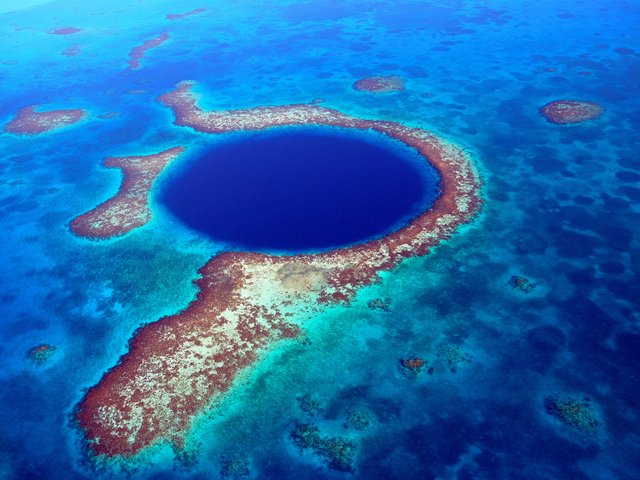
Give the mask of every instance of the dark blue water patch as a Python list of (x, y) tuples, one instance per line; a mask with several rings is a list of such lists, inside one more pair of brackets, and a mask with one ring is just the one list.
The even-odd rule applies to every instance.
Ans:
[(353, 51), (358, 52), (362, 52), (367, 51), (371, 49), (371, 46), (366, 44), (356, 43), (352, 43), (348, 48)]
[[(515, 371), (519, 371), (521, 375), (530, 370), (544, 375), (548, 370), (554, 366), (557, 354), (560, 347), (554, 344), (554, 338), (545, 338), (546, 332), (540, 332), (537, 328), (527, 333), (525, 337), (516, 339), (506, 344), (506, 353), (501, 356), (502, 368), (510, 368)], [(522, 315), (534, 322), (540, 320), (531, 314)]]
[(630, 201), (636, 202), (640, 202), (640, 188), (633, 187), (629, 186), (623, 186), (618, 189), (621, 193), (627, 197)]
[(349, 17), (357, 17), (363, 14), (361, 7), (356, 5), (344, 4), (329, 5), (322, 2), (308, 2), (303, 4), (299, 4), (282, 7), (279, 14), (285, 19), (293, 23), (304, 22), (327, 22)]
[(613, 295), (618, 298), (623, 299), (635, 304), (640, 304), (640, 301), (636, 284), (632, 281), (627, 281), (616, 279), (614, 280), (610, 280), (607, 284), (607, 290)]
[(592, 205), (595, 201), (595, 199), (594, 198), (582, 195), (576, 195), (573, 199), (574, 203), (578, 204), (579, 205), (588, 206)]
[[(446, 270), (448, 278), (447, 284), (441, 289), (428, 289), (421, 293), (416, 293), (415, 297), (418, 303), (424, 305), (429, 305), (437, 310), (438, 315), (442, 317), (458, 313), (469, 312), (469, 307), (475, 303), (480, 304), (487, 301), (493, 293), (492, 288), (488, 282), (480, 282), (478, 272), (474, 269), (467, 271), (453, 262)], [(495, 278), (503, 273), (504, 266), (499, 266), (490, 271), (488, 265), (483, 265), (486, 270), (486, 278)], [(443, 302), (443, 297), (451, 300)], [(411, 332), (407, 331), (407, 335), (411, 336)], [(455, 270), (457, 265), (460, 270)]]
[(639, 182), (640, 180), (640, 174), (632, 171), (622, 170), (624, 171), (620, 171), (616, 172), (616, 178), (621, 181), (624, 182)]
[(585, 235), (554, 226), (550, 226), (548, 230), (554, 236), (554, 242), (559, 254), (567, 258), (583, 258), (591, 256), (597, 247), (601, 247), (603, 243), (599, 238), (591, 235)]
[(565, 343), (565, 337), (561, 330), (551, 325), (545, 325), (530, 329), (526, 334), (526, 339), (529, 345), (537, 350), (537, 351), (547, 353), (556, 353)]
[(401, 69), (407, 73), (410, 77), (417, 78), (425, 78), (429, 76), (429, 74), (427, 70), (424, 66), (420, 65), (413, 65), (409, 66), (401, 67)]
[(488, 191), (487, 195), (491, 200), (495, 201), (504, 202), (508, 202), (510, 199), (508, 192), (492, 190)]
[(625, 272), (625, 266), (623, 263), (615, 261), (607, 261), (600, 264), (599, 267), (602, 272), (608, 274), (621, 274)]
[(604, 368), (610, 355), (610, 349), (607, 342), (613, 332), (617, 321), (612, 317), (596, 303), (584, 297), (588, 290), (579, 290), (574, 296), (561, 304), (560, 314), (562, 319), (571, 325), (571, 332), (568, 338), (569, 348), (580, 361), (583, 368), (590, 368), (589, 374), (592, 378), (597, 375), (600, 370)]
[[(500, 135), (502, 143), (499, 144), (507, 146), (516, 144), (530, 146), (531, 141), (530, 136), (525, 132), (518, 129), (527, 127), (531, 122), (530, 114), (525, 108), (521, 99), (510, 99), (503, 102), (498, 106), (498, 112), (500, 120), (505, 123), (517, 127), (512, 129), (507, 133), (499, 133), (497, 132), (493, 135)], [(468, 87), (467, 90), (476, 93), (484, 93), (480, 88)]]
[(427, 30), (431, 31), (442, 30), (454, 34), (461, 29), (461, 22), (465, 19), (458, 15), (459, 11), (458, 9), (425, 4), (424, 2), (406, 2), (401, 9), (395, 8), (376, 9), (375, 20), (380, 27), (390, 29), (397, 31), (418, 30)]
[(610, 215), (603, 215), (598, 215), (598, 219), (597, 223), (593, 225), (593, 229), (606, 243), (606, 247), (622, 252), (626, 252), (629, 248), (634, 236), (633, 232), (623, 226), (624, 222)]
[(536, 157), (531, 160), (530, 163), (533, 169), (538, 173), (543, 174), (547, 174), (554, 173), (562, 169), (566, 165), (562, 161), (558, 159), (551, 156), (543, 156), (539, 157)]
[(636, 369), (640, 367), (640, 335), (628, 332), (624, 332), (616, 336), (615, 340), (616, 346), (616, 352), (619, 357), (619, 364), (626, 366), (631, 366)]
[(25, 212), (35, 210), (39, 206), (38, 202), (34, 201), (25, 201), (14, 204), (8, 211), (13, 213), (16, 212)]
[(595, 269), (590, 266), (584, 269), (564, 270), (564, 273), (568, 280), (572, 282), (575, 286), (579, 287), (592, 287), (596, 285), (595, 273)]
[(311, 252), (358, 243), (387, 234), (400, 228), (432, 205), (438, 194), (439, 177), (435, 169), (413, 149), (381, 135), (368, 132), (353, 132), (338, 128), (307, 127), (303, 128), (283, 128), (266, 132), (236, 135), (234, 139), (205, 150), (171, 175), (159, 189), (159, 199), (171, 213), (189, 227), (215, 240), (225, 242), (237, 248), (255, 251), (284, 252)]
[(0, 304), (5, 305), (11, 304), (17, 298), (16, 291), (17, 290), (12, 290), (11, 292), (7, 292), (1, 295), (0, 296)]
[[(422, 466), (427, 467), (430, 474), (435, 473), (429, 468), (430, 464), (434, 470), (443, 466), (455, 464), (460, 456), (468, 449), (468, 444), (471, 440), (472, 427), (465, 416), (446, 418), (435, 418), (433, 422), (429, 424), (413, 426), (404, 432), (402, 445), (410, 452), (423, 461)], [(435, 437), (438, 441), (434, 442)]]
[(19, 202), (17, 201), (21, 199), (20, 195), (12, 195), (1, 199), (0, 200), (0, 207), (9, 206), (11, 206), (11, 208)]
[(577, 206), (564, 206), (557, 214), (557, 219), (562, 221), (566, 225), (572, 228), (580, 230), (589, 230), (596, 226), (596, 219), (590, 214), (588, 210)]
[(600, 197), (603, 202), (605, 206), (609, 211), (609, 213), (616, 215), (622, 213), (627, 213), (629, 209), (629, 203), (627, 200), (617, 197), (612, 196), (606, 193), (601, 193)]
[(499, 469), (502, 463), (499, 456), (493, 452), (485, 449), (475, 456), (474, 459), (477, 465), (481, 470), (481, 472), (487, 473), (490, 472), (497, 472)]
[[(636, 156), (632, 153), (625, 153), (615, 157), (616, 162), (620, 167), (635, 170), (640, 170), (640, 162)], [(633, 152), (633, 147), (629, 147), (628, 150), (629, 152)], [(640, 117), (638, 122), (640, 125)]]

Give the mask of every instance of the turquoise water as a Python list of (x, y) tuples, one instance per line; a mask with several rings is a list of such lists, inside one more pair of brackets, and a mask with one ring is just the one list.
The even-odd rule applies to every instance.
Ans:
[[(633, 1), (466, 1), (220, 2), (80, 2), (71, 0), (45, 3), (0, 15), (0, 124), (4, 126), (21, 107), (39, 103), (48, 108), (86, 108), (90, 114), (83, 123), (32, 138), (0, 133), (0, 220), (3, 232), (0, 304), (0, 423), (0, 478), (119, 478), (127, 475), (117, 469), (93, 470), (71, 415), (82, 396), (126, 352), (128, 339), (139, 326), (183, 309), (194, 298), (196, 270), (228, 245), (205, 238), (176, 222), (152, 194), (153, 221), (117, 240), (94, 242), (74, 237), (67, 228), (71, 219), (116, 193), (121, 174), (101, 166), (104, 157), (149, 154), (180, 144), (194, 150), (208, 148), (219, 140), (173, 124), (172, 112), (155, 100), (181, 80), (196, 80), (203, 109), (229, 109), (323, 101), (322, 105), (362, 118), (389, 120), (430, 130), (467, 149), (483, 172), (485, 202), (481, 217), (425, 257), (406, 261), (376, 285), (360, 291), (351, 306), (328, 309), (307, 326), (311, 345), (287, 344), (266, 356), (191, 433), (187, 444), (197, 453), (191, 462), (181, 460), (165, 445), (138, 460), (132, 478), (221, 478), (226, 459), (239, 455), (248, 465), (248, 478), (634, 479), (637, 475), (640, 455), (638, 407), (640, 244), (639, 174), (640, 6)], [(350, 440), (356, 446), (352, 473), (336, 472), (319, 454), (297, 448), (290, 435), (297, 423), (315, 424), (323, 435)], [(548, 123), (537, 111), (543, 104), (562, 98), (597, 102), (605, 108), (602, 118), (567, 127)], [(376, 95), (352, 90), (353, 82), (368, 75), (399, 75), (407, 81), (403, 92)], [(587, 404), (598, 428), (580, 430), (549, 407), (571, 401)], [(128, 51), (166, 31), (171, 39), (147, 53), (139, 70), (128, 70)], [(46, 365), (36, 365), (25, 357), (29, 349), (44, 342), (58, 347)], [(422, 356), (432, 366), (413, 377), (403, 370), (399, 360)], [(166, 20), (166, 15), (201, 8), (209, 10), (180, 20)], [(48, 30), (71, 26), (83, 29), (74, 35), (51, 35)], [(513, 286), (513, 275), (536, 285), (527, 293)], [(350, 420), (355, 410), (370, 421), (359, 431)], [(387, 310), (366, 305), (373, 299), (391, 299)], [(61, 52), (76, 44), (80, 54), (69, 58)], [(304, 398), (318, 401), (312, 410)]]

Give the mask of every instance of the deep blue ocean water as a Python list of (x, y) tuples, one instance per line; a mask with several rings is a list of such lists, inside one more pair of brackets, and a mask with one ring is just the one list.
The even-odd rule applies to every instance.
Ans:
[(329, 249), (362, 242), (397, 230), (431, 205), (438, 194), (438, 173), (412, 149), (393, 144), (400, 143), (371, 133), (365, 135), (342, 132), (338, 129), (306, 128), (266, 134), (257, 134), (206, 150), (168, 180), (158, 197), (172, 214), (191, 228), (217, 240), (251, 251), (305, 252)]
[[(0, 223), (2, 227), (0, 293), (0, 479), (174, 478), (220, 479), (224, 456), (244, 454), (253, 479), (637, 479), (640, 465), (640, 312), (640, 154), (640, 4), (634, 0), (449, 1), (409, 0), (178, 2), (168, 1), (62, 1), (0, 2), (0, 125), (6, 124), (20, 108), (36, 103), (51, 108), (87, 108), (91, 114), (84, 123), (51, 134), (26, 138), (0, 133)], [(214, 254), (228, 247), (183, 226), (154, 198), (152, 223), (117, 240), (95, 243), (72, 236), (68, 221), (117, 192), (121, 175), (101, 166), (104, 157), (153, 153), (180, 144), (201, 152), (231, 138), (215, 139), (172, 124), (173, 114), (155, 100), (181, 80), (196, 80), (205, 110), (324, 101), (323, 105), (358, 117), (389, 120), (434, 131), (469, 151), (483, 173), (485, 203), (481, 217), (424, 258), (408, 260), (358, 295), (350, 307), (330, 309), (314, 318), (308, 329), (311, 346), (287, 345), (271, 353), (228, 395), (215, 413), (200, 421), (189, 439), (199, 453), (193, 462), (178, 461), (170, 447), (162, 447), (140, 461), (133, 473), (91, 469), (71, 417), (80, 398), (127, 349), (127, 340), (139, 326), (183, 309), (195, 297), (194, 273)], [(311, 451), (299, 452), (289, 435), (297, 422), (313, 423), (326, 435), (351, 439), (357, 450), (353, 473), (337, 473)], [(546, 122), (537, 111), (543, 104), (561, 98), (596, 101), (606, 109), (601, 119), (563, 127)], [(585, 434), (559, 421), (544, 407), (548, 398), (588, 400), (599, 423), (597, 433)], [(353, 82), (367, 75), (399, 75), (406, 79), (405, 92), (374, 96), (351, 89)], [(172, 39), (146, 55), (139, 71), (127, 70), (128, 51), (167, 30)], [(423, 356), (435, 369), (410, 379), (399, 367), (400, 358)], [(38, 367), (25, 358), (27, 350), (41, 342), (58, 346), (50, 362)], [(364, 412), (371, 422), (365, 429), (345, 428), (353, 411)], [(508, 285), (513, 275), (529, 279), (536, 287), (526, 294)], [(210, 10), (181, 20), (166, 20), (166, 13), (184, 13), (200, 6)], [(72, 36), (54, 36), (47, 31), (68, 25), (84, 29)], [(319, 402), (313, 417), (300, 408), (305, 394)], [(392, 299), (388, 311), (367, 308), (369, 299)], [(447, 355), (455, 351), (466, 356), (452, 373)], [(65, 57), (60, 53), (73, 44), (81, 45), (78, 57)], [(162, 184), (187, 165), (179, 162), (167, 171)]]

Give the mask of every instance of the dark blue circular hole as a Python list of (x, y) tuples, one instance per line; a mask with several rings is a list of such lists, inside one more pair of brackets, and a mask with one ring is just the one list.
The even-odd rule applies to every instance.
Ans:
[(160, 187), (159, 199), (174, 216), (191, 228), (237, 249), (256, 251), (297, 253), (320, 251), (363, 242), (399, 229), (430, 206), (437, 197), (439, 177), (435, 169), (413, 149), (381, 134), (326, 127), (302, 128), (275, 129), (256, 133), (234, 135), (233, 139), (208, 148), (173, 172)]

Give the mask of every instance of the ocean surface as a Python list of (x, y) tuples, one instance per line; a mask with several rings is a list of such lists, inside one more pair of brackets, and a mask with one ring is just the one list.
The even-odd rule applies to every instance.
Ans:
[[(7, 479), (427, 479), (637, 479), (640, 466), (640, 2), (634, 0), (258, 1), (0, 1), (0, 252), (0, 479)], [(124, 355), (137, 328), (185, 309), (197, 294), (197, 271), (213, 256), (232, 249), (292, 255), (366, 241), (397, 229), (435, 200), (439, 179), (403, 147), (369, 132), (333, 132), (326, 127), (280, 128), (259, 133), (203, 134), (174, 123), (174, 115), (157, 97), (192, 79), (203, 110), (222, 110), (316, 102), (352, 116), (423, 128), (466, 150), (482, 176), (484, 202), (479, 216), (423, 257), (409, 258), (373, 285), (360, 289), (350, 304), (324, 308), (305, 327), (306, 342), (283, 342), (264, 354), (217, 403), (197, 418), (185, 441), (189, 456), (162, 442), (128, 461), (94, 459), (74, 416), (81, 398)], [(152, 220), (146, 225), (113, 240), (88, 240), (71, 233), (70, 221), (117, 193), (122, 172), (103, 167), (104, 158), (151, 154), (182, 144), (191, 152), (172, 163), (151, 191)], [(252, 171), (281, 178), (291, 198), (309, 198), (322, 212), (363, 199), (353, 224), (346, 217), (335, 231), (313, 244), (314, 221), (298, 232), (289, 225), (257, 235), (252, 221), (273, 225), (275, 212), (258, 188), (237, 191), (253, 179)], [(45, 110), (86, 109), (82, 122), (39, 135), (16, 135), (4, 129), (20, 110), (34, 104)], [(179, 219), (168, 200), (174, 192), (174, 205), (197, 215), (196, 200), (231, 203), (233, 221), (251, 235), (204, 230)], [(595, 102), (604, 108), (600, 117), (571, 125), (551, 124), (539, 111), (546, 103), (563, 99)], [(402, 91), (374, 93), (353, 89), (355, 81), (372, 76), (397, 76), (405, 81)], [(339, 199), (331, 195), (330, 183), (346, 176), (377, 179)], [(229, 176), (215, 196), (183, 184), (190, 172), (198, 178)], [(130, 50), (166, 32), (169, 40), (146, 51), (138, 68), (129, 68)], [(276, 169), (265, 168), (261, 154), (279, 149), (305, 153), (281, 159)], [(331, 462), (326, 451), (340, 443), (350, 446), (349, 468)], [(331, 144), (354, 163), (323, 162), (318, 143)], [(314, 447), (300, 447), (301, 427), (318, 434)], [(226, 149), (232, 155), (194, 171), (202, 161)], [(307, 221), (305, 203), (290, 202), (297, 218)], [(238, 184), (231, 161), (246, 153)], [(313, 176), (313, 190), (294, 182), (302, 174)], [(421, 358), (425, 366), (412, 371), (402, 363)], [(44, 345), (51, 347), (43, 358), (31, 349)], [(340, 175), (318, 175), (324, 164)], [(303, 155), (305, 168), (294, 162)]]

